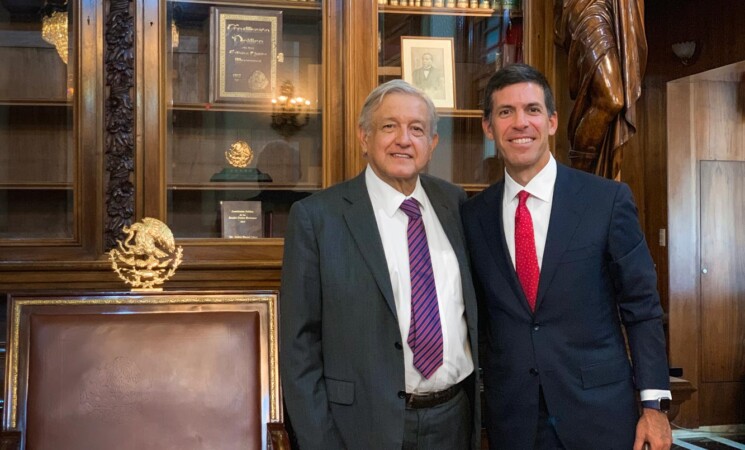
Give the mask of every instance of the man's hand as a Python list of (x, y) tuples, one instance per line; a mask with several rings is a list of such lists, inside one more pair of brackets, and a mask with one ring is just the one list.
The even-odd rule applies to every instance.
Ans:
[[(665, 413), (654, 409), (647, 408), (643, 408), (643, 412), (636, 429), (636, 435), (633, 450), (669, 450), (672, 444), (672, 434), (668, 418)], [(644, 447), (645, 442), (649, 447)]]

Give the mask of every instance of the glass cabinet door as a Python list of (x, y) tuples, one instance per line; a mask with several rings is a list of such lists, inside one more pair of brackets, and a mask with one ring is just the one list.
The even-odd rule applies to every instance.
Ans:
[(322, 16), (321, 1), (299, 1), (295, 0), (234, 3), (175, 1), (167, 2), (167, 102), (166, 133), (167, 221), (176, 238), (262, 238), (283, 237), (290, 204), (322, 188)]
[[(503, 166), (495, 151), (493, 143), (484, 137), (481, 125), (484, 89), (490, 76), (503, 65), (523, 61), (523, 24), (520, 4), (511, 0), (491, 1), (436, 0), (432, 1), (394, 0), (380, 0), (378, 6), (378, 75), (380, 83), (396, 78), (403, 78), (424, 89), (434, 101), (440, 117), (438, 125), (439, 143), (427, 170), (431, 174), (460, 185), (470, 191), (477, 191), (501, 177)], [(438, 79), (432, 81), (431, 73), (438, 74)], [(424, 79), (423, 73), (431, 74)]]
[(73, 41), (77, 6), (76, 2), (19, 0), (0, 2), (0, 115), (0, 245), (43, 240), (63, 241), (73, 239), (75, 234), (76, 170), (75, 134), (73, 125), (75, 92), (76, 45)]

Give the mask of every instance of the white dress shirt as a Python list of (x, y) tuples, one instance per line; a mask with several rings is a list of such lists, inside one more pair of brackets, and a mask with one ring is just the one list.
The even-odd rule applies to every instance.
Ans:
[[(519, 201), (517, 195), (523, 189), (531, 195), (527, 198), (526, 204), (530, 212), (533, 223), (536, 248), (539, 269), (541, 269), (550, 218), (555, 183), (557, 172), (557, 163), (551, 154), (547, 164), (526, 186), (522, 186), (512, 179), (505, 169), (504, 195), (502, 200), (503, 216), (503, 224), (505, 236), (513, 265), (515, 267), (515, 240), (514, 236), (515, 222), (515, 214)], [(640, 391), (641, 400), (655, 400), (659, 398), (671, 398), (671, 391), (647, 389)]]
[[(474, 371), (466, 323), (460, 271), (456, 255), (419, 180), (412, 194), (407, 197), (380, 179), (368, 165), (365, 175), (365, 180), (383, 245), (395, 301), (397, 317), (401, 333), (405, 370), (406, 393), (422, 394), (444, 390), (458, 383)], [(443, 336), (443, 365), (428, 379), (424, 378), (413, 365), (413, 352), (407, 344), (411, 315), (411, 292), (407, 235), (408, 217), (399, 209), (402, 202), (411, 197), (419, 202), (431, 257)]]

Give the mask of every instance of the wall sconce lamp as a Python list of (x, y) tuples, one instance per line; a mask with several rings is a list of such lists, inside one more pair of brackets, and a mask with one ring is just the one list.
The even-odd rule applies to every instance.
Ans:
[[(272, 104), (272, 120), (271, 127), (284, 137), (287, 138), (298, 131), (309, 123), (309, 109), (311, 102), (299, 96), (294, 96), (294, 87), (291, 81), (287, 80), (282, 83), (279, 96), (271, 100)], [(305, 115), (302, 119), (298, 119), (301, 115)]]
[(54, 4), (50, 2), (46, 4), (42, 12), (42, 39), (54, 46), (62, 61), (67, 65), (68, 61), (68, 24), (67, 3), (59, 4)]
[(697, 49), (697, 45), (696, 41), (685, 41), (683, 42), (679, 42), (672, 44), (672, 50), (675, 55), (680, 61), (684, 66), (691, 65), (694, 61), (694, 56), (697, 56), (696, 49)]

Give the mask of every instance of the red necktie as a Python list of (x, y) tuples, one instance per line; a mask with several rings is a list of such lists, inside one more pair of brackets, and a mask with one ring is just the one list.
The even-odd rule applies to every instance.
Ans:
[(519, 202), (516, 212), (515, 219), (515, 260), (516, 272), (532, 312), (535, 310), (539, 278), (539, 272), (532, 219), (526, 204), (527, 198), (531, 195), (525, 191), (518, 192)]
[(407, 235), (410, 265), (411, 289), (411, 306), (412, 310), (409, 334), (407, 340), (413, 354), (413, 364), (422, 375), (428, 380), (443, 363), (443, 340), (436, 289), (426, 234), (418, 203), (412, 197), (404, 201), (400, 208), (409, 218), (407, 230)]

